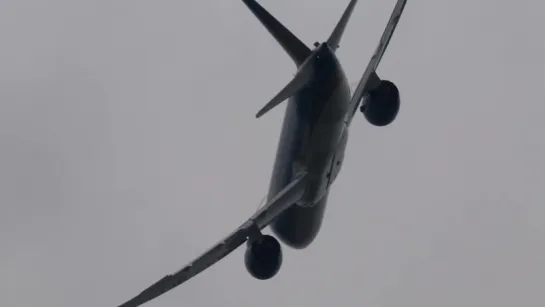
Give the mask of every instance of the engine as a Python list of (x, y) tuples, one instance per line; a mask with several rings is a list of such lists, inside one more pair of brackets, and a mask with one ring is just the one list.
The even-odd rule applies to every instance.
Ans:
[(282, 254), (281, 246), (277, 239), (269, 235), (264, 235), (257, 241), (249, 244), (245, 252), (245, 265), (248, 271), (254, 278), (262, 280), (270, 279), (277, 274), (281, 266), (283, 257)]
[(382, 80), (379, 86), (375, 89), (369, 92), (369, 94), (364, 100), (360, 109), (370, 124), (377, 126), (385, 126), (393, 122), (399, 112), (400, 104), (400, 99), (399, 90), (393, 82), (386, 80)]

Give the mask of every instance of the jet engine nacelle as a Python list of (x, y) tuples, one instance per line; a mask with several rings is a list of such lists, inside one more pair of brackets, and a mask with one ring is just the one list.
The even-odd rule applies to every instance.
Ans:
[(281, 246), (277, 239), (269, 235), (263, 235), (258, 240), (248, 245), (245, 254), (245, 266), (249, 273), (256, 279), (265, 280), (271, 278), (277, 274), (281, 266), (283, 257), (282, 254)]
[(385, 126), (393, 122), (399, 112), (400, 104), (400, 97), (398, 88), (393, 82), (386, 80), (381, 80), (379, 86), (371, 91), (369, 93), (364, 99), (360, 108), (361, 111), (370, 124), (377, 126)]

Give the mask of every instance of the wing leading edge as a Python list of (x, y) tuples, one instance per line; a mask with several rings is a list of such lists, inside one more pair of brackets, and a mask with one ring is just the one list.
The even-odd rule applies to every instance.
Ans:
[(297, 177), (251, 217), (233, 232), (200, 256), (180, 270), (164, 277), (149, 287), (133, 298), (118, 307), (137, 307), (169, 291), (205, 270), (235, 250), (248, 240), (253, 240), (255, 233), (259, 234), (260, 230), (266, 227), (280, 214), (300, 199), (304, 192), (303, 186), (307, 173), (302, 171)]
[(380, 84), (380, 79), (376, 73), (376, 70), (386, 50), (391, 38), (392, 37), (406, 4), (407, 0), (398, 0), (392, 12), (389, 20), (384, 30), (380, 40), (371, 59), (368, 64), (352, 96), (350, 103), (350, 112), (347, 117), (347, 124), (350, 124), (354, 114), (362, 98), (377, 85)]

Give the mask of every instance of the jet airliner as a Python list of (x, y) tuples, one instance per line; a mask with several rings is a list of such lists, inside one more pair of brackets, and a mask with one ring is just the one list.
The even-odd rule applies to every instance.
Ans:
[[(249, 9), (291, 58), (297, 68), (294, 78), (257, 112), (256, 117), (260, 117), (285, 101), (287, 103), (270, 182), (266, 204), (260, 208), (245, 222), (230, 234), (182, 269), (161, 279), (119, 307), (137, 307), (180, 285), (217, 262), (246, 242), (245, 263), (248, 272), (258, 280), (270, 279), (278, 273), (283, 261), (281, 243), (295, 249), (303, 249), (313, 242), (321, 227), (330, 190), (342, 167), (351, 123), (358, 107), (368, 122), (375, 126), (385, 126), (394, 121), (398, 114), (400, 106), (399, 90), (393, 82), (381, 79), (377, 74), (376, 70), (392, 36), (405, 6), (407, 0), (398, 0), (373, 55), (356, 88), (351, 92), (348, 80), (336, 55), (343, 33), (358, 0), (351, 0), (327, 40), (321, 43), (316, 42), (311, 50), (255, 0), (241, 0)], [(270, 225), (274, 235), (263, 234), (261, 230)]]

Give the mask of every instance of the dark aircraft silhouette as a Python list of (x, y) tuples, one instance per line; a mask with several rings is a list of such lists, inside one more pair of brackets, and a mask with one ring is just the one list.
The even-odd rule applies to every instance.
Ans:
[(242, 0), (245, 4), (288, 54), (297, 66), (297, 71), (292, 80), (257, 113), (256, 118), (261, 116), (288, 99), (266, 204), (237, 229), (184, 268), (163, 278), (119, 307), (135, 307), (155, 298), (183, 283), (214, 264), (246, 242), (245, 262), (247, 270), (253, 277), (263, 280), (271, 278), (277, 274), (282, 263), (281, 245), (274, 236), (262, 234), (261, 230), (270, 224), (274, 234), (285, 244), (296, 249), (306, 248), (315, 238), (321, 227), (330, 188), (341, 170), (350, 125), (358, 106), (369, 123), (376, 126), (388, 126), (396, 117), (400, 107), (399, 91), (394, 83), (379, 78), (376, 71), (405, 6), (407, 0), (398, 0), (378, 45), (360, 81), (352, 94), (345, 74), (335, 54), (344, 31), (357, 0), (351, 0), (333, 31), (325, 43), (315, 43), (312, 51), (254, 0)]

